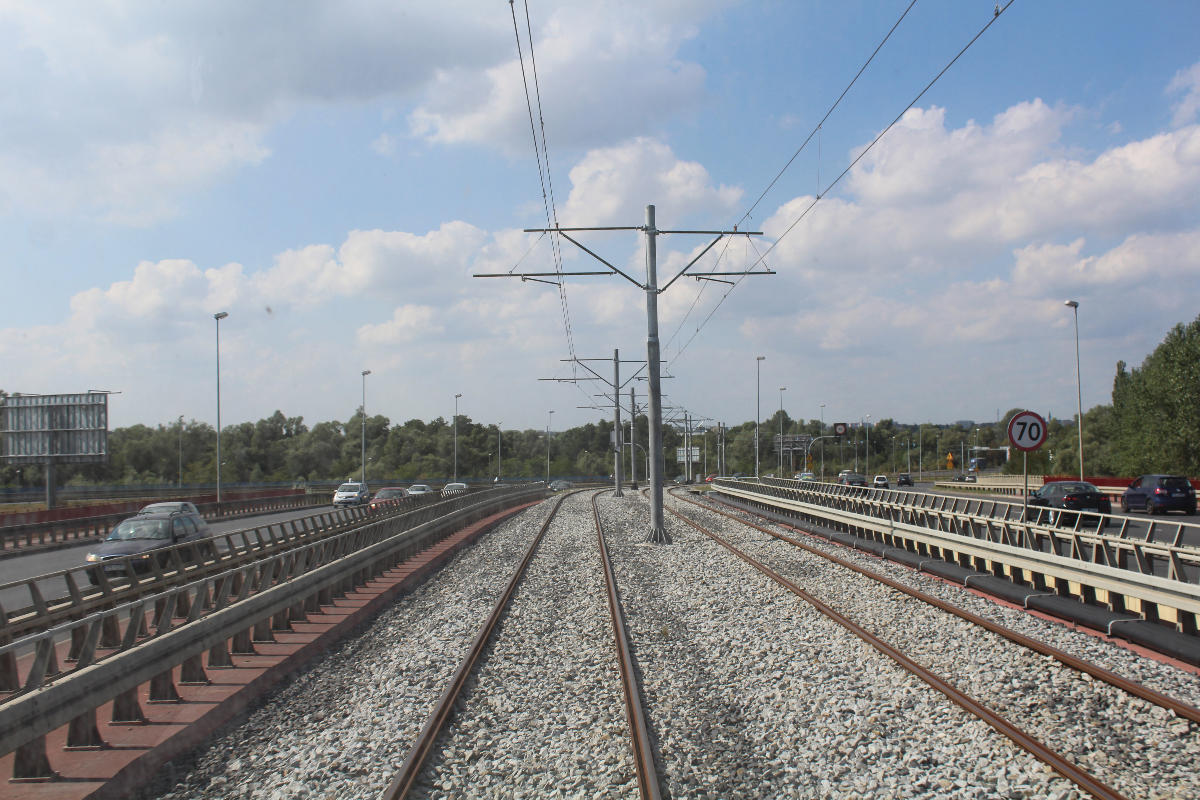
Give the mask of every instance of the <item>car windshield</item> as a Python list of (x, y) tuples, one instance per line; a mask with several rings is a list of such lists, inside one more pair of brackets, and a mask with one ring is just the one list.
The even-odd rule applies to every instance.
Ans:
[(140, 514), (163, 512), (188, 511), (186, 504), (179, 502), (165, 502), (163, 503), (157, 503), (146, 506), (139, 511)]
[(123, 522), (107, 537), (109, 541), (144, 539), (168, 539), (170, 535), (170, 520), (154, 519), (131, 519)]
[(340, 486), (337, 491), (340, 493), (356, 493), (360, 491), (360, 484), (348, 483)]

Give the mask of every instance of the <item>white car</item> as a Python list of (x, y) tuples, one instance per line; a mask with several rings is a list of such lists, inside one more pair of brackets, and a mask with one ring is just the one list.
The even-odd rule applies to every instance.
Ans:
[(366, 504), (371, 499), (367, 483), (350, 482), (340, 485), (334, 494), (332, 503), (335, 507)]
[(875, 476), (873, 480), (873, 488), (880, 489), (886, 489), (890, 488), (887, 476), (881, 474)]
[(468, 488), (465, 483), (457, 482), (453, 482), (445, 485), (443, 488), (441, 493), (443, 497), (449, 496), (466, 492)]
[(429, 486), (424, 484), (414, 484), (407, 488), (409, 496), (429, 494), (433, 493), (433, 489)]

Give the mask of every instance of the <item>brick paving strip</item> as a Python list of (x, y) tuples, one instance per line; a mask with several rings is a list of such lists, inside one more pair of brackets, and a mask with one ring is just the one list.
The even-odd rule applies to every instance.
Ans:
[[(96, 718), (106, 748), (65, 751), (66, 726), (47, 735), (47, 751), (64, 751), (52, 760), (58, 780), (27, 782), (0, 780), (0, 800), (99, 800), (125, 797), (149, 780), (163, 764), (195, 747), (273, 686), (379, 612), (401, 594), (411, 592), (462, 549), (506, 519), (538, 503), (532, 502), (493, 514), (453, 534), (317, 612), (307, 612), (307, 622), (292, 621), (292, 631), (274, 631), (275, 642), (255, 642), (256, 655), (232, 655), (233, 667), (222, 669), (205, 666), (211, 682), (205, 686), (180, 684), (178, 667), (173, 671), (180, 702), (149, 702), (149, 683), (139, 686), (139, 702), (148, 721), (138, 724), (115, 724), (103, 721), (111, 718), (111, 702), (100, 707)], [(0, 776), (12, 775), (14, 754), (0, 758)]]

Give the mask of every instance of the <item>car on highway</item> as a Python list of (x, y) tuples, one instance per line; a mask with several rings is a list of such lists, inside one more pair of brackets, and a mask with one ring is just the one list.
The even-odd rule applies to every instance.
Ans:
[(849, 486), (856, 486), (865, 487), (868, 485), (865, 476), (852, 472), (847, 472), (839, 477), (838, 483)]
[(402, 487), (383, 487), (376, 492), (369, 503), (369, 508), (373, 510), (382, 507), (389, 505), (389, 501), (397, 501), (407, 497), (409, 491)]
[[(174, 545), (200, 542), (209, 538), (212, 532), (199, 516), (183, 512), (140, 512), (116, 525), (106, 538), (88, 552), (85, 559), (86, 563), (103, 565), (104, 573), (111, 577), (128, 576), (130, 566), (134, 574), (144, 574), (152, 570), (155, 557), (160, 565), (170, 564), (170, 556), (166, 549)], [(187, 548), (180, 555), (185, 562), (194, 559), (198, 553), (203, 555), (208, 546)], [(88, 571), (92, 583), (99, 583), (98, 574)], [(123, 556), (134, 556), (127, 561), (118, 560)]]
[(889, 489), (890, 487), (888, 479), (886, 475), (880, 474), (875, 476), (874, 477), (872, 483), (873, 488), (880, 489)]
[[(1026, 520), (1054, 526), (1074, 526), (1080, 521), (1087, 525), (1106, 524), (1108, 520), (1096, 514), (1111, 514), (1111, 501), (1091, 483), (1079, 481), (1053, 481), (1030, 493), (1027, 501)], [(1079, 512), (1094, 512), (1089, 514)]]
[(898, 473), (896, 482), (898, 487), (906, 486), (913, 487), (914, 483), (909, 473)]
[(1189, 480), (1185, 476), (1156, 474), (1140, 476), (1132, 482), (1122, 495), (1120, 502), (1122, 510), (1127, 513), (1132, 510), (1140, 510), (1152, 515), (1175, 510), (1190, 515), (1195, 515), (1197, 506), (1196, 493)]
[(423, 484), (414, 484), (409, 486), (407, 491), (410, 496), (416, 496), (428, 494), (432, 494), (434, 491), (429, 485)]
[(334, 494), (332, 503), (336, 507), (367, 504), (369, 502), (370, 496), (367, 484), (356, 482), (347, 482), (338, 487)]
[(197, 508), (193, 503), (186, 501), (165, 501), (149, 504), (136, 512), (140, 514), (166, 512), (164, 513), (179, 512), (190, 514), (199, 517), (200, 514)]
[(816, 480), (814, 473), (810, 472), (803, 472), (798, 474), (797, 480), (804, 482), (815, 482)]
[(560, 479), (555, 479), (557, 480), (551, 481), (548, 488), (553, 491), (563, 491), (572, 488), (573, 484), (569, 481)]
[(468, 489), (467, 484), (460, 482), (452, 482), (444, 485), (441, 494), (444, 497), (465, 493)]
[(747, 478), (746, 474), (738, 472), (735, 472), (731, 477), (732, 479), (737, 480), (741, 480)]

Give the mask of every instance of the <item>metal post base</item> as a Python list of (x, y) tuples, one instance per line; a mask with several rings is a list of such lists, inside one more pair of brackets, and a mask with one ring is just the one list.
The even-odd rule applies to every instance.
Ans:
[(672, 540), (663, 527), (659, 527), (657, 528), (652, 528), (647, 539), (648, 543), (665, 544), (671, 544)]

